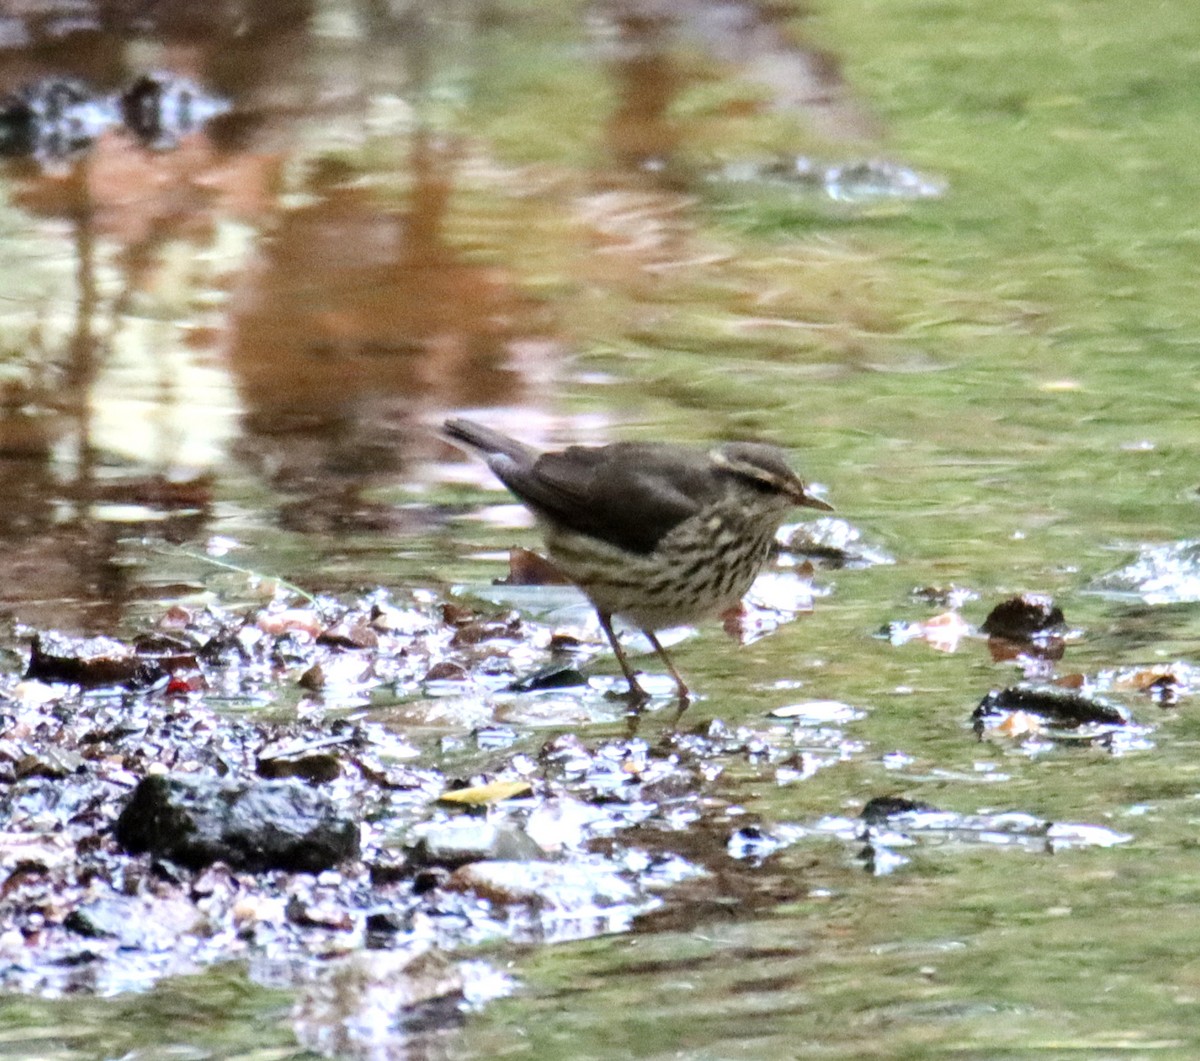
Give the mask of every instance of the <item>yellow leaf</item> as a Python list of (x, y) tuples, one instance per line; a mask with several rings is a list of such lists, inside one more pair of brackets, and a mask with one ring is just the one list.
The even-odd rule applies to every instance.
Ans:
[(490, 783), (461, 789), (450, 790), (441, 794), (438, 802), (475, 806), (480, 806), (495, 803), (531, 792), (531, 784), (523, 781), (498, 781)]

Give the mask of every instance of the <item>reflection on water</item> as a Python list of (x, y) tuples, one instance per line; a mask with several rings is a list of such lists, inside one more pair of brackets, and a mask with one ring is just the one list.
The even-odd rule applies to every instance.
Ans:
[(528, 341), (538, 322), (536, 309), (502, 269), (469, 261), (448, 241), (447, 222), (456, 169), (455, 146), (418, 131), (413, 137), (408, 202), (401, 211), (383, 208), (371, 190), (353, 185), (359, 175), (334, 162), (319, 166), (304, 190), (312, 201), (282, 214), (259, 258), (244, 271), (235, 289), (229, 317), (228, 366), (236, 382), (244, 411), (238, 453), (266, 470), (276, 487), (320, 493), (348, 480), (365, 481), (372, 475), (400, 473), (416, 454), (428, 454), (430, 410), (522, 401), (524, 387), (512, 364), (514, 343)]
[[(37, 550), (62, 557), (63, 566), (133, 571), (119, 543), (144, 534), (184, 542), (222, 529), (212, 522), (214, 500), (266, 487), (249, 511), (293, 532), (401, 530), (425, 525), (368, 492), (421, 476), (428, 460), (446, 455), (429, 430), (446, 409), (490, 407), (551, 412), (550, 392), (574, 326), (529, 287), (549, 247), (500, 228), (504, 199), (520, 193), (475, 141), (449, 127), (447, 99), (480, 91), (471, 64), (512, 26), (499, 11), (252, 4), (237, 16), (167, 5), (131, 19), (122, 11), (51, 3), (0, 25), (0, 89), (9, 91), (10, 152), (32, 156), (8, 163), (8, 223), (23, 233), (9, 267), (20, 276), (2, 322), (15, 359), (0, 435), (21, 456), (13, 504), (39, 507)], [(671, 113), (681, 94), (705, 76), (693, 52), (762, 81), (778, 108), (802, 108), (811, 122), (861, 137), (867, 128), (830, 61), (800, 43), (779, 18), (753, 4), (621, 3), (596, 10), (616, 38), (599, 49), (617, 93), (603, 125), (613, 175), (599, 177), (598, 193), (622, 188), (621, 171), (658, 171), (670, 163), (687, 130)], [(51, 593), (47, 576), (35, 593), (10, 584), (8, 602), (52, 601), (57, 623), (94, 625), (120, 615), (129, 587), (103, 603), (94, 597), (103, 580), (79, 571)], [(615, 224), (635, 246), (680, 205), (671, 198), (614, 206), (592, 198), (579, 237)], [(625, 284), (630, 263), (619, 259), (603, 268), (584, 267), (588, 284)], [(655, 255), (662, 262), (688, 253), (673, 222)], [(172, 505), (148, 499), (147, 483), (159, 483)], [(204, 490), (177, 487), (213, 473)], [(49, 617), (21, 606), (15, 612), (30, 621)], [(19, 470), (40, 460), (47, 465), (28, 477)]]

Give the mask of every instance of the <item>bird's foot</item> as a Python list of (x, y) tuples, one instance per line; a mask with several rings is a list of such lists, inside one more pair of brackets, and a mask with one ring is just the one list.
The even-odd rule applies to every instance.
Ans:
[(630, 677), (627, 681), (627, 688), (622, 691), (614, 689), (604, 693), (607, 699), (625, 701), (631, 713), (636, 713), (647, 703), (652, 699), (651, 694), (635, 680)]

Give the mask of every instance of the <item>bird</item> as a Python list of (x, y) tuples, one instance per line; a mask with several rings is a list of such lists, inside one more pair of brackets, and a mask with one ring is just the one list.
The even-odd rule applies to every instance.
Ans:
[(769, 557), (775, 536), (789, 511), (798, 506), (832, 512), (832, 506), (809, 491), (777, 446), (754, 442), (725, 442), (706, 448), (663, 442), (618, 442), (597, 446), (573, 445), (561, 450), (544, 451), (476, 422), (455, 417), (444, 421), (443, 433), (452, 442), (483, 457), (491, 471), (534, 515), (552, 562), (589, 599), (627, 681), (629, 701), (636, 707), (649, 700), (614, 630), (614, 616), (640, 629), (673, 678), (681, 708), (688, 704), (691, 692), (657, 637), (657, 631), (718, 615), (738, 604)]

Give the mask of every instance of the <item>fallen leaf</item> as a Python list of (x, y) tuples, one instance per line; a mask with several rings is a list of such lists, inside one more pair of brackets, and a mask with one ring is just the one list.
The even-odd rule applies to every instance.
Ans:
[(447, 791), (439, 796), (438, 801), (444, 803), (458, 804), (468, 806), (484, 806), (530, 793), (533, 789), (527, 781), (498, 781), (480, 785)]

